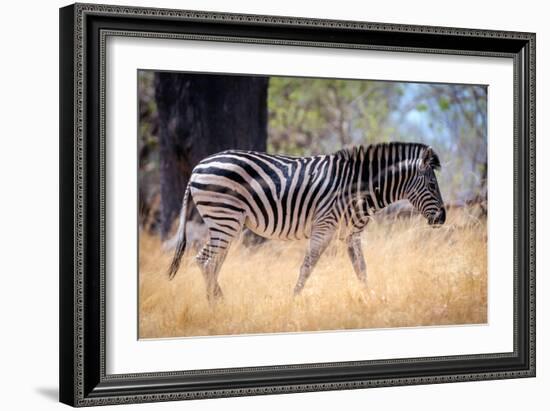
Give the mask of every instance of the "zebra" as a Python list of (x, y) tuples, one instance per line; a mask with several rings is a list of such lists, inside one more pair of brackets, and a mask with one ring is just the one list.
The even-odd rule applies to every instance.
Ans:
[(206, 282), (208, 300), (212, 301), (222, 297), (223, 293), (217, 281), (220, 270), (232, 242), (245, 227), (258, 235), (271, 239), (291, 240), (310, 239), (294, 290), (294, 295), (300, 294), (314, 267), (335, 235), (346, 242), (347, 251), (357, 278), (366, 286), (367, 280), (366, 264), (362, 251), (360, 236), (373, 214), (396, 201), (406, 199), (425, 217), (430, 225), (440, 225), (445, 222), (446, 212), (434, 170), (441, 168), (439, 157), (430, 146), (418, 143), (391, 142), (343, 149), (333, 154), (302, 157), (268, 154), (254, 151), (230, 150), (209, 156), (198, 163), (193, 170), (185, 192), (176, 235), (176, 248), (167, 276), (172, 279), (178, 270), (186, 246), (185, 229), (187, 208), (191, 197), (208, 230), (208, 239), (196, 257)]

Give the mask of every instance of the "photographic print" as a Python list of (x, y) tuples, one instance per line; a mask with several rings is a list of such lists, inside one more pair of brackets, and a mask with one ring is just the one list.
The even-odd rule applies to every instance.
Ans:
[(139, 291), (139, 339), (156, 338), (301, 332), (425, 326), (445, 326), (487, 323), (487, 166), (487, 85), (426, 83), (356, 79), (311, 78), (138, 70), (138, 95)]

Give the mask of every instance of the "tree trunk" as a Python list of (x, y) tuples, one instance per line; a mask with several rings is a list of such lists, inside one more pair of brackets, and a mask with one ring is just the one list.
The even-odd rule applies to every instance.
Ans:
[(171, 231), (172, 224), (180, 211), (184, 192), (194, 166), (201, 160), (209, 155), (228, 149), (245, 149), (265, 151), (267, 136), (267, 95), (268, 77), (260, 77), (175, 73), (155, 73), (155, 95), (159, 118), (160, 156), (161, 235), (164, 240)]

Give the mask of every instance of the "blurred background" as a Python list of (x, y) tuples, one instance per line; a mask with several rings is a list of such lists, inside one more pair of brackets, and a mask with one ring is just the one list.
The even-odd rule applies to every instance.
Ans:
[(248, 149), (288, 155), (304, 156), (334, 152), (344, 147), (391, 141), (421, 142), (433, 146), (443, 164), (438, 176), (441, 192), (448, 207), (478, 206), (479, 213), (486, 214), (487, 184), (487, 86), (478, 85), (444, 84), (286, 77), (268, 77), (139, 71), (138, 76), (139, 118), (139, 168), (140, 224), (142, 229), (166, 239), (179, 212), (184, 191), (193, 167), (205, 156), (230, 148)]

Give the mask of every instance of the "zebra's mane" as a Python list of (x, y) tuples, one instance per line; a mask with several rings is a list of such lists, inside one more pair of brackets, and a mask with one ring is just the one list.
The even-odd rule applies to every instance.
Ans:
[(371, 151), (374, 150), (373, 157), (378, 157), (379, 152), (382, 151), (383, 156), (387, 152), (391, 153), (395, 149), (396, 157), (388, 156), (392, 164), (404, 160), (405, 149), (408, 148), (409, 155), (408, 159), (421, 159), (428, 149), (428, 164), (434, 169), (440, 169), (441, 165), (439, 157), (430, 146), (420, 143), (392, 142), (388, 143), (383, 143), (373, 144), (366, 146), (356, 146), (342, 149), (336, 152), (334, 155), (347, 159), (355, 159), (364, 156), (368, 159)]

